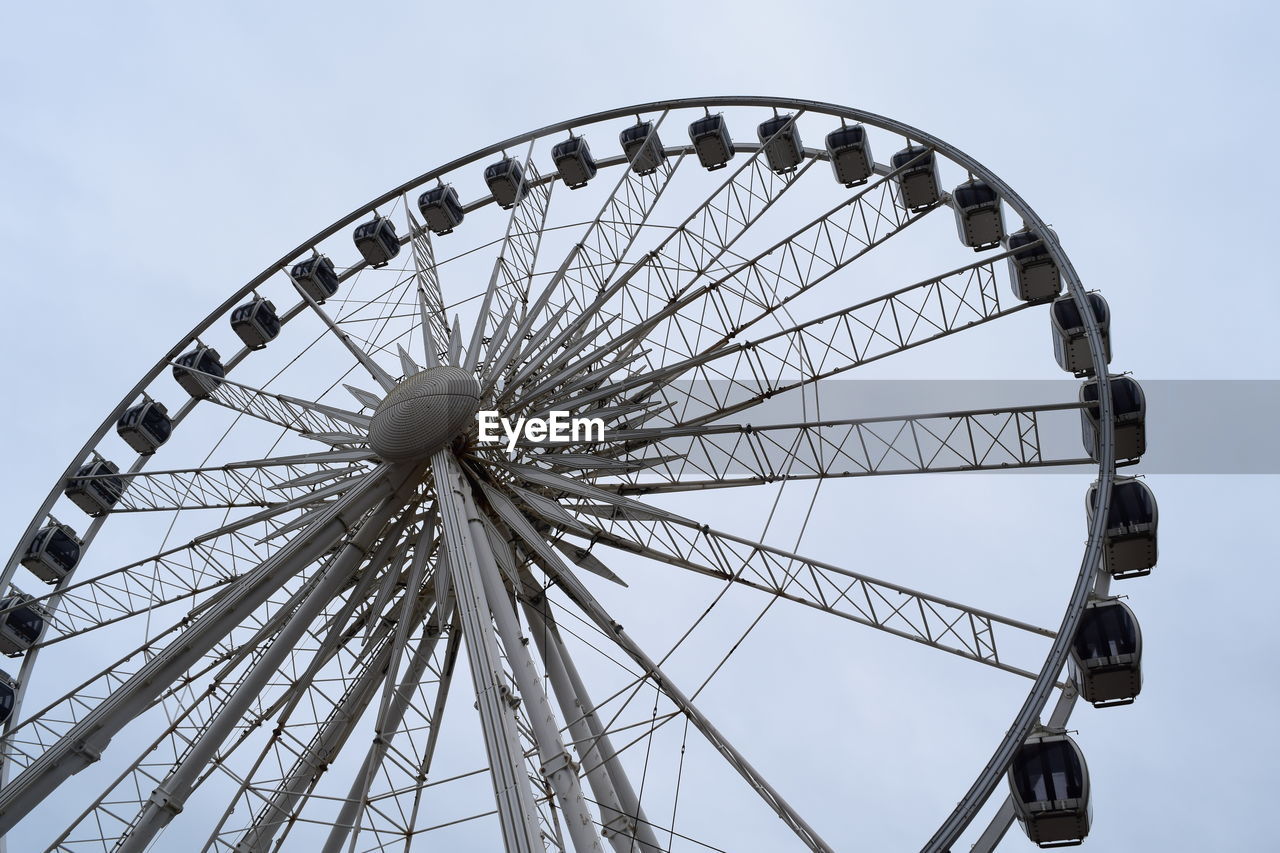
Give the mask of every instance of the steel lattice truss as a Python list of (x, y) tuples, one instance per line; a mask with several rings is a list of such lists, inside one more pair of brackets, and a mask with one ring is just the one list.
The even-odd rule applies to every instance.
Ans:
[[(120, 472), (78, 476), (82, 463), (114, 453), (104, 436), (127, 406), (160, 393), (177, 360), (171, 352), (105, 422), (52, 492), (27, 535), (43, 526), (68, 483), (115, 495), (81, 528), (80, 542), (134, 524), (125, 539), (99, 542), (59, 584), (1, 606), (0, 619), (39, 606), (43, 631), (22, 649), (21, 702), (3, 729), (0, 834), (24, 832), (55, 803), (61, 820), (37, 842), (54, 851), (144, 851), (167, 828), (189, 850), (406, 850), (474, 830), (508, 851), (662, 851), (698, 840), (677, 819), (686, 744), (674, 781), (649, 778), (653, 746), (680, 726), (746, 786), (738, 792), (776, 815), (800, 849), (834, 849), (700, 707), (701, 685), (679, 685), (667, 662), (697, 623), (662, 657), (645, 650), (596, 596), (634, 579), (636, 562), (817, 618), (835, 617), (1030, 681), (1032, 694), (992, 761), (928, 848), (954, 845), (1054, 689), (1062, 689), (1062, 724), (1075, 688), (1060, 681), (1068, 641), (1099, 558), (1093, 534), (1074, 598), (1058, 631), (901, 584), (890, 566), (835, 564), (739, 531), (718, 530), (666, 498), (683, 494), (781, 496), (779, 489), (857, 478), (1097, 466), (1108, 484), (1113, 463), (1049, 445), (1045, 424), (1080, 421), (1081, 402), (822, 418), (822, 381), (967, 332), (963, 339), (1038, 304), (1007, 297), (1014, 252), (990, 248), (974, 259), (950, 231), (956, 201), (946, 193), (909, 209), (900, 188), (905, 176), (935, 154), (974, 176), (988, 173), (943, 143), (887, 120), (811, 103), (730, 98), (722, 108), (792, 108), (792, 120), (759, 141), (742, 142), (723, 172), (702, 170), (694, 146), (671, 143), (710, 101), (644, 107), (666, 147), (600, 159), (591, 190), (570, 195), (548, 153), (563, 130), (591, 132), (633, 112), (606, 113), (506, 141), (394, 190), (306, 243), (231, 298), (181, 345), (192, 345), (245, 296), (276, 288), (291, 299), (277, 348), (287, 356), (256, 373), (254, 350), (239, 352), (172, 419), (175, 436), (199, 431), (202, 415), (229, 410), (235, 421), (197, 463), (152, 471), (148, 453)], [(778, 168), (769, 146), (853, 118), (924, 143), (926, 153), (892, 167), (879, 162), (861, 186), (833, 188), (825, 149), (803, 148), (793, 166)], [(510, 211), (498, 210), (488, 188), (463, 206), (456, 237), (433, 235), (415, 190), (457, 180), (507, 149), (518, 151), (524, 182)], [(526, 434), (495, 444), (480, 440), (476, 408), (532, 420), (561, 412), (607, 423), (604, 436), (570, 440)], [(374, 212), (398, 221), (404, 253), (374, 267), (345, 240), (350, 225)], [(474, 407), (437, 440), (402, 458), (380, 449), (379, 430), (428, 435), (465, 394)], [(886, 283), (872, 265), (883, 247), (902, 245), (931, 260), (938, 273)], [(333, 254), (341, 290), (324, 300), (290, 272), (298, 261)], [(68, 778), (102, 760), (116, 768), (70, 806)], [(801, 418), (759, 422), (763, 405), (793, 400)], [(479, 731), (468, 750), (450, 732), (459, 716)], [(1074, 298), (1083, 293), (1055, 242), (1050, 248)], [(300, 376), (327, 380), (325, 393), (288, 393)], [(1003, 198), (1031, 225), (1040, 221), (993, 176)], [(998, 841), (1013, 815), (1004, 809), (987, 834)], [(587, 683), (600, 666), (619, 679), (610, 687)], [(451, 389), (414, 397), (419, 379)], [(5, 573), (23, 572), (24, 539)]]

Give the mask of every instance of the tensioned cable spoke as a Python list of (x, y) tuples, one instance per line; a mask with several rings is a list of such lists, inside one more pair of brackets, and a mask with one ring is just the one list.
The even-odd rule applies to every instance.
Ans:
[(352, 484), (354, 478), (368, 470), (365, 466), (333, 466), (274, 465), (265, 460), (262, 464), (238, 464), (182, 470), (92, 475), (73, 478), (71, 484), (80, 484), (96, 492), (119, 492), (119, 498), (108, 511), (115, 513), (211, 508), (272, 507), (288, 504), (295, 508), (341, 493)]
[[(113, 842), (127, 836), (148, 801), (148, 794), (183, 761), (191, 747), (216, 719), (216, 714), (238, 688), (245, 673), (249, 672), (267, 643), (285, 625), (285, 621), (308, 596), (322, 573), (317, 572), (289, 596), (271, 619), (261, 623), (256, 637), (246, 644), (250, 652), (236, 662), (246, 667), (233, 676), (227, 666), (212, 679), (210, 690), (178, 694), (182, 702), (169, 729), (65, 832), (52, 849), (74, 850), (91, 838), (103, 838), (108, 831)], [(368, 567), (369, 574), (351, 587), (345, 603), (335, 597), (332, 606), (339, 609), (332, 618), (323, 619), (305, 631), (316, 643), (316, 652), (310, 665), (294, 679), (283, 675), (256, 695), (252, 712), (245, 715), (237, 737), (228, 737), (220, 751), (218, 760), (196, 783), (198, 788), (215, 769), (225, 772), (231, 755), (268, 719), (280, 711), (277, 737), (284, 730), (292, 712), (312, 687), (317, 673), (339, 650), (340, 629), (361, 599), (362, 591), (397, 540), (401, 528), (398, 522), (374, 555)], [(335, 681), (341, 681), (345, 666), (339, 666)], [(210, 703), (205, 700), (210, 691), (217, 701)], [(126, 820), (123, 815), (132, 813), (133, 820)], [(325, 624), (330, 626), (326, 637)]]
[(448, 325), (437, 263), (429, 229), (419, 223), (406, 196), (403, 200), (409, 230), (408, 241), (414, 266), (415, 283), (423, 341), (425, 364), (429, 367), (439, 366), (443, 355), (442, 348), (448, 337)]
[(465, 368), (473, 371), (478, 364), (487, 333), (491, 327), (494, 336), (506, 335), (507, 328), (497, 325), (512, 318), (512, 304), (518, 306), (515, 313), (523, 319), (546, 223), (554, 182), (543, 181), (532, 158), (532, 141), (524, 159), (522, 185), (517, 192), (518, 201), (513, 207), (508, 222), (506, 234), (496, 257), (490, 280), (466, 351)]
[[(655, 304), (633, 326), (580, 358), (579, 365), (590, 365), (609, 360), (619, 348), (642, 339), (659, 347), (664, 357), (658, 363), (686, 359), (717, 348), (757, 322), (780, 311), (788, 302), (845, 268), (942, 205), (941, 201), (917, 212), (905, 208), (892, 188), (892, 180), (910, 164), (905, 164), (715, 280), (693, 287), (687, 283)], [(534, 402), (537, 394), (530, 392), (524, 402)], [(700, 309), (696, 318), (688, 310), (696, 305)]]
[(585, 411), (590, 403), (655, 397), (677, 410), (664, 418), (677, 427), (707, 423), (749, 408), (778, 395), (1031, 307), (1027, 302), (1001, 309), (993, 261), (986, 260), (749, 342), (734, 343), (647, 373), (640, 373), (540, 408), (536, 414), (545, 416), (552, 408)]
[[(394, 385), (394, 380), (377, 362), (373, 357), (359, 346), (347, 332), (343, 330), (299, 283), (293, 279), (291, 271), (285, 266), (284, 271), (306, 303), (321, 321), (325, 328), (337, 338), (356, 360), (385, 391), (389, 391)], [(349, 272), (343, 275), (344, 279), (350, 275)]]
[(493, 489), (485, 489), (485, 495), (496, 512), (520, 539), (528, 554), (593, 622), (649, 675), (666, 696), (685, 714), (750, 786), (810, 849), (830, 853), (831, 849), (799, 815), (676, 686), (652, 659), (648, 657), (607, 613), (560, 559), (557, 553), (540, 537), (529, 523), (507, 499)]
[[(528, 359), (550, 336), (568, 331), (565, 320), (577, 325), (598, 309), (597, 300), (644, 228), (685, 155), (682, 151), (673, 158), (666, 158), (653, 173), (641, 175), (628, 164), (598, 214), (579, 241), (573, 245), (556, 274), (548, 284), (539, 300), (530, 310), (500, 358), (490, 368), (485, 390), (490, 388), (513, 358)], [(654, 133), (659, 132), (666, 116), (665, 111), (655, 122)], [(565, 337), (558, 337), (546, 350), (553, 352)], [(568, 358), (574, 350), (569, 347), (563, 358)], [(553, 361), (544, 368), (552, 369)], [(635, 155), (642, 156), (643, 148)]]
[(809, 158), (796, 172), (779, 175), (767, 167), (762, 148), (755, 150), (727, 181), (667, 236), (661, 244), (609, 284), (586, 310), (572, 318), (536, 356), (529, 352), (529, 366), (515, 375), (499, 397), (499, 401), (517, 391), (520, 385), (574, 335), (600, 321), (606, 306), (620, 303), (619, 313), (608, 319), (611, 326), (615, 321), (630, 325), (640, 324), (669, 305), (671, 300), (706, 275), (731, 272), (723, 260), (730, 247), (778, 201), (815, 162)]
[(223, 597), (181, 634), (182, 641), (170, 643), (85, 714), (0, 791), (0, 832), (6, 832), (69, 775), (96, 760), (113, 735), (211, 648), (299, 570), (316, 559), (397, 489), (406, 488), (406, 480), (392, 481), (387, 477), (371, 478), (327, 511), (327, 517), (306, 541), (294, 541), (238, 581), (237, 594)]
[(225, 379), (198, 374), (218, 383), (216, 388), (207, 399), (214, 403), (332, 445), (359, 447), (363, 445), (370, 420), (368, 416), (331, 406), (284, 395), (275, 394)]
[[(328, 714), (305, 718), (282, 731), (273, 747), (278, 757), (265, 764), (269, 769), (286, 767), (291, 760), (292, 768), (278, 779), (268, 776), (255, 784), (253, 794), (263, 801), (255, 807), (252, 823), (242, 829), (223, 827), (206, 849), (265, 849), (279, 833), (281, 844), (289, 829), (308, 805), (323, 807), (323, 802), (314, 802), (314, 791), (321, 776), (351, 735), (365, 710), (377, 696), (379, 686), (386, 683), (388, 666), (394, 665), (403, 649), (397, 649), (391, 637), (398, 629), (386, 622), (379, 630), (379, 638), (362, 661), (357, 675), (345, 681), (345, 692), (335, 698), (322, 698), (322, 707), (329, 707)], [(426, 671), (438, 633), (425, 635), (420, 646), (411, 653), (407, 678), (412, 680), (411, 695)], [(414, 609), (403, 626), (416, 626), (426, 613), (428, 600), (420, 601), (416, 589), (408, 586), (403, 600)]]
[(594, 503), (565, 504), (577, 519), (577, 529), (545, 519), (565, 533), (704, 574), (748, 586), (992, 666), (1032, 677), (1028, 670), (1001, 661), (996, 632), (1000, 626), (1039, 636), (1053, 637), (1052, 631), (948, 600), (727, 533), (720, 532), (666, 510), (638, 510), (634, 501), (618, 502), (609, 492), (552, 474), (511, 466), (514, 473), (533, 484)]
[[(80, 634), (226, 585), (261, 563), (280, 547), (279, 537), (270, 535), (288, 524), (280, 517), (299, 510), (298, 504), (290, 503), (263, 510), (233, 521), (198, 536), (187, 543), (35, 597), (36, 601), (57, 600), (60, 606), (50, 620), (37, 646), (46, 646)], [(306, 507), (296, 518), (314, 520), (320, 517), (327, 504)]]

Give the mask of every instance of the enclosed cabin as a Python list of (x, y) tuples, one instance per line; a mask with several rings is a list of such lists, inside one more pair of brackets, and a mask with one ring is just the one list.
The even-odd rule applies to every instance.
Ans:
[(665, 151), (652, 121), (640, 121), (636, 124), (622, 130), (619, 135), (620, 144), (632, 170), (639, 175), (653, 174), (666, 160)]
[(982, 251), (999, 246), (1005, 235), (1001, 204), (999, 197), (993, 188), (983, 180), (974, 178), (956, 187), (952, 193), (952, 203), (959, 237), (962, 243), (976, 251)]
[(200, 399), (208, 398), (222, 383), (225, 373), (219, 354), (212, 348), (198, 343), (195, 348), (176, 359), (173, 369), (174, 378), (191, 396)]
[(803, 148), (794, 114), (775, 115), (758, 125), (757, 134), (770, 169), (778, 174), (786, 174), (796, 170), (804, 158)]
[(281, 328), (281, 321), (274, 305), (270, 300), (263, 298), (257, 298), (234, 309), (230, 319), (232, 329), (248, 348), (256, 350), (264, 348), (268, 343), (279, 335)]
[(0, 652), (11, 657), (20, 656), (30, 649), (40, 638), (49, 617), (49, 613), (29, 596), (20, 593), (15, 589), (11, 594), (0, 599)]
[(1072, 846), (1079, 843), (1088, 835), (1091, 821), (1089, 778), (1083, 755), (1073, 740), (1064, 733), (1041, 733), (1028, 738), (1016, 754), (1009, 766), (1008, 775), (1015, 813), (1028, 837), (1040, 847)]
[(836, 180), (846, 187), (852, 187), (866, 182), (874, 172), (874, 162), (865, 128), (863, 124), (843, 125), (826, 136), (826, 149)]
[(1012, 289), (1017, 298), (1026, 302), (1039, 302), (1057, 296), (1062, 290), (1060, 273), (1045, 242), (1037, 232), (1027, 226), (1007, 236), (1006, 247), (1012, 254), (1007, 258)]
[(710, 171), (724, 168), (735, 155), (736, 151), (728, 130), (723, 114), (705, 116), (692, 122), (689, 127), (689, 134), (691, 142), (702, 166)]
[(1074, 679), (1084, 699), (1096, 707), (1106, 707), (1131, 704), (1140, 692), (1142, 683), (1141, 666), (1142, 641), (1140, 628), (1131, 609), (1119, 599), (1109, 598), (1089, 602), (1082, 614), (1071, 649)]
[(119, 475), (119, 468), (112, 461), (96, 459), (78, 468), (76, 473), (69, 481), (64, 491), (67, 498), (88, 514), (96, 517), (109, 512), (119, 500), (126, 488), (125, 478)]
[(552, 148), (552, 159), (564, 183), (572, 190), (585, 186), (597, 173), (597, 166), (585, 138), (571, 134), (569, 138), (558, 143)]
[(909, 145), (892, 156), (891, 165), (896, 174), (895, 181), (902, 205), (911, 211), (918, 211), (936, 204), (941, 198), (941, 186), (936, 155), (933, 150), (924, 146)]
[[(1155, 567), (1157, 560), (1157, 541), (1158, 509), (1152, 490), (1140, 479), (1119, 477), (1114, 480), (1108, 505), (1104, 537), (1103, 566), (1113, 578), (1122, 579), (1147, 575)], [(1091, 528), (1098, 508), (1099, 489), (1096, 483), (1088, 490), (1086, 501), (1087, 518)]]
[(83, 544), (69, 526), (54, 522), (40, 529), (31, 539), (23, 553), (21, 564), (43, 581), (50, 584), (60, 583), (77, 565), (82, 553)]
[[(1145, 452), (1145, 422), (1146, 404), (1144, 392), (1137, 382), (1128, 376), (1112, 375), (1110, 379), (1114, 425), (1115, 459), (1116, 463), (1139, 460)], [(1081, 409), (1083, 443), (1091, 458), (1098, 462), (1101, 456), (1100, 439), (1100, 408), (1096, 405), (1088, 405)], [(1083, 384), (1080, 393), (1080, 402), (1096, 404), (1098, 399), (1098, 387), (1096, 379)]]
[(528, 195), (529, 188), (525, 181), (524, 170), (519, 161), (514, 158), (506, 157), (484, 168), (484, 180), (495, 200), (504, 209), (511, 209)]
[(4, 670), (0, 670), (0, 726), (4, 725), (12, 715), (15, 707), (19, 683)]
[[(1053, 335), (1055, 359), (1062, 369), (1079, 377), (1096, 375), (1082, 312), (1074, 297), (1070, 294), (1064, 294), (1052, 303), (1050, 312)], [(1101, 333), (1105, 357), (1108, 365), (1111, 359), (1111, 350), (1109, 330), (1110, 312), (1106, 301), (1099, 293), (1088, 293), (1084, 298)]]
[(374, 218), (357, 226), (353, 234), (353, 240), (362, 257), (374, 268), (384, 267), (400, 252), (400, 245), (394, 224), (390, 219), (375, 214)]
[(340, 280), (330, 259), (320, 254), (295, 264), (291, 272), (291, 277), (306, 295), (318, 304), (322, 304), (339, 290)]
[(131, 448), (143, 455), (150, 455), (166, 442), (172, 433), (172, 422), (164, 405), (156, 401), (146, 399), (141, 403), (130, 408), (121, 416), (117, 423), (117, 433)]
[(418, 207), (428, 227), (435, 234), (441, 236), (451, 233), (464, 220), (464, 211), (456, 190), (449, 184), (440, 184), (425, 191), (419, 196)]

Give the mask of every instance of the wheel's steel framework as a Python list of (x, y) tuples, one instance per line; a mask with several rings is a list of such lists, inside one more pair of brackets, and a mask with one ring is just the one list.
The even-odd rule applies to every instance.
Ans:
[[(236, 796), (259, 798), (251, 825), (237, 830), (225, 816), (210, 849), (264, 850), (295, 824), (298, 808), (367, 708), (377, 707), (377, 733), (323, 849), (352, 849), (374, 802), (400, 802), (406, 791), (371, 792), (409, 715), (416, 686), (430, 672), (438, 684), (411, 809), (415, 815), (457, 654), (466, 646), (507, 850), (533, 851), (570, 842), (574, 850), (663, 850), (561, 636), (535, 567), (649, 678), (811, 850), (831, 849), (591, 595), (570, 565), (610, 577), (610, 569), (564, 537), (580, 537), (750, 587), (1025, 676), (1033, 683), (1005, 735), (962, 799), (925, 845), (927, 851), (949, 850), (989, 797), (1058, 685), (1064, 688), (1048, 724), (1064, 726), (1076, 699), (1074, 687), (1056, 684), (1088, 595), (1107, 592), (1107, 576), (1098, 569), (1115, 464), (1110, 393), (1102, 335), (1090, 310), (1081, 312), (1099, 384), (1098, 507), (1063, 620), (1053, 632), (731, 535), (626, 496), (808, 479), (1089, 463), (1041, 453), (1035, 418), (1076, 404), (755, 427), (716, 423), (773, 396), (1029, 307), (1001, 307), (993, 271), (1001, 253), (848, 308), (744, 342), (737, 336), (947, 202), (908, 212), (891, 196), (892, 169), (877, 165), (873, 183), (752, 257), (740, 258), (730, 249), (824, 153), (810, 148), (797, 171), (779, 176), (766, 167), (760, 144), (738, 144), (746, 161), (654, 249), (626, 265), (653, 210), (692, 149), (674, 145), (656, 172), (639, 179), (622, 156), (600, 159), (601, 174), (623, 167), (609, 198), (541, 290), (534, 285), (556, 174), (540, 174), (531, 154), (539, 140), (632, 115), (653, 115), (657, 129), (682, 109), (759, 107), (857, 121), (925, 145), (993, 187), (1006, 205), (1042, 236), (1070, 295), (1081, 305), (1086, 291), (1052, 231), (1010, 187), (976, 161), (929, 134), (881, 116), (821, 102), (761, 97), (662, 100), (573, 118), (480, 149), (393, 189), (288, 252), (181, 338), (106, 417), (47, 495), (0, 577), (0, 589), (11, 584), (25, 544), (49, 515), (66, 485), (123, 413), (190, 344), (246, 297), (330, 238), (382, 206), (403, 200), (425, 366), (454, 364), (479, 373), (484, 395), (536, 415), (558, 408), (603, 411), (628, 420), (608, 453), (581, 449), (539, 456), (544, 446), (522, 442), (517, 462), (487, 456), (488, 469), (450, 447), (414, 464), (382, 465), (364, 445), (369, 415), (224, 380), (208, 401), (330, 446), (331, 450), (215, 467), (149, 472), (143, 455), (121, 476), (128, 487), (117, 507), (93, 520), (83, 536), (86, 548), (115, 512), (226, 508), (255, 509), (177, 548), (79, 583), (72, 577), (44, 598), (52, 624), (23, 662), (17, 706), (6, 727), (0, 800), (0, 836), (75, 772), (93, 762), (126, 723), (209, 672), (249, 661), (247, 674), (207, 712), (181, 715), (160, 738), (183, 734), (160, 774), (127, 770), (159, 784), (116, 838), (115, 850), (142, 850), (176, 814), (298, 643), (316, 636), (316, 669), (348, 648), (351, 625), (364, 627), (351, 687), (295, 754), (297, 763), (265, 799), (245, 777)], [(512, 212), (471, 334), (448, 320), (432, 240), (407, 202), (410, 191), (506, 150), (520, 151), (530, 191)], [(42, 649), (169, 604), (209, 595), (195, 613), (40, 712), (22, 718), (22, 697)], [(313, 313), (380, 388), (381, 395), (348, 387), (364, 407), (373, 407), (398, 380), (303, 288), (282, 322)], [(1040, 667), (1011, 665), (997, 654), (997, 628), (1049, 638)], [(705, 306), (693, 341), (659, 335), (697, 303)], [(993, 849), (1014, 817), (1006, 801), (975, 848)], [(561, 716), (558, 722), (519, 624), (523, 611)], [(655, 411), (692, 406), (702, 413), (661, 428), (644, 425)], [(265, 712), (296, 706), (306, 689), (306, 673)], [(216, 541), (239, 536), (250, 563), (220, 554)], [(566, 474), (577, 469), (613, 478), (594, 485)], [(532, 785), (523, 738), (532, 745), (539, 791)], [(255, 628), (239, 645), (226, 638), (241, 623)], [(196, 408), (194, 398), (173, 414), (175, 428)], [(404, 376), (420, 369), (399, 344)], [(245, 348), (225, 364), (229, 374), (251, 353)], [(275, 525), (259, 540), (248, 532), (254, 524)], [(595, 820), (584, 795), (584, 781), (601, 815)], [(342, 272), (343, 282), (366, 268), (360, 261)], [(488, 196), (464, 206), (469, 213), (493, 202)], [(155, 650), (151, 644), (176, 632), (180, 639)], [(425, 626), (421, 645), (409, 643), (416, 625)], [(868, 451), (868, 435), (885, 445), (885, 452)], [(150, 585), (135, 579), (143, 566), (153, 573)], [(329, 604), (354, 588), (342, 611)], [(649, 403), (659, 388), (668, 407)], [(656, 365), (641, 343), (659, 348)]]

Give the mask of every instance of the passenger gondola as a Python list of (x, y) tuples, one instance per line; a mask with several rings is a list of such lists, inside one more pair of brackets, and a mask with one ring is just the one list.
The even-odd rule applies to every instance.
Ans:
[[(1145, 452), (1145, 416), (1146, 406), (1145, 395), (1137, 382), (1128, 376), (1112, 375), (1110, 380), (1114, 425), (1115, 462), (1138, 460)], [(1097, 462), (1100, 458), (1100, 414), (1098, 405), (1090, 405), (1081, 409), (1083, 443), (1091, 458)], [(1080, 391), (1080, 401), (1086, 403), (1096, 403), (1098, 399), (1097, 380), (1092, 380), (1083, 384)]]
[(79, 468), (74, 476), (69, 480), (64, 492), (67, 498), (88, 514), (95, 517), (109, 512), (119, 500), (126, 488), (125, 478), (120, 476), (118, 466), (108, 460), (96, 459)]
[(44, 630), (48, 616), (47, 611), (30, 597), (12, 589), (11, 594), (0, 599), (0, 653), (13, 657), (21, 656), (37, 642)]
[(55, 584), (61, 582), (77, 565), (82, 553), (82, 544), (71, 527), (53, 521), (41, 529), (32, 538), (26, 548), (21, 559), (21, 564), (46, 583)]
[(173, 374), (176, 381), (192, 396), (199, 399), (206, 399), (221, 385), (225, 372), (218, 353), (212, 348), (197, 342), (196, 347), (178, 358), (173, 368)]
[(828, 134), (826, 138), (826, 147), (835, 178), (846, 187), (852, 187), (866, 182), (874, 172), (874, 162), (866, 132), (865, 126), (861, 124), (844, 125)]
[(353, 237), (356, 247), (366, 261), (374, 268), (384, 267), (399, 254), (400, 245), (394, 224), (390, 219), (375, 214), (374, 218), (361, 224), (355, 229)]
[(552, 148), (552, 158), (562, 180), (571, 190), (583, 187), (597, 174), (597, 167), (585, 137), (570, 135), (569, 138), (558, 143)]
[(1070, 737), (1060, 732), (1042, 732), (1027, 739), (1010, 764), (1008, 775), (1015, 813), (1028, 837), (1040, 847), (1073, 846), (1088, 836), (1091, 820), (1090, 790), (1088, 771), (1081, 751)]
[(909, 145), (893, 155), (891, 159), (891, 165), (896, 174), (895, 181), (902, 205), (912, 211), (918, 211), (937, 203), (941, 197), (941, 185), (935, 151), (923, 146)]
[[(1055, 359), (1062, 369), (1079, 377), (1095, 375), (1095, 368), (1082, 314), (1072, 294), (1066, 294), (1053, 301), (1050, 311), (1053, 334)], [(1111, 361), (1111, 350), (1109, 330), (1110, 312), (1106, 301), (1099, 293), (1088, 293), (1085, 297), (1101, 334), (1107, 363)]]
[(692, 122), (689, 127), (689, 134), (691, 142), (702, 166), (709, 171), (724, 168), (735, 155), (736, 150), (728, 130), (723, 114), (710, 114)]
[(440, 184), (423, 192), (418, 198), (418, 207), (428, 227), (435, 234), (441, 236), (451, 233), (464, 220), (464, 211), (456, 191), (452, 185)]
[(523, 167), (515, 158), (506, 157), (486, 167), (484, 180), (495, 200), (504, 209), (510, 209), (524, 199), (529, 189), (525, 180)]
[(168, 440), (172, 432), (172, 423), (163, 404), (146, 398), (143, 402), (128, 409), (117, 422), (117, 434), (132, 448), (140, 454), (149, 455)]
[(653, 174), (665, 161), (666, 157), (665, 151), (652, 121), (640, 121), (620, 132), (619, 141), (632, 170), (639, 175)]
[(1025, 227), (1007, 237), (1006, 248), (1013, 253), (1008, 258), (1011, 285), (1014, 293), (1021, 301), (1038, 302), (1057, 296), (1062, 290), (1060, 273), (1045, 243), (1036, 232), (1029, 227)]
[(306, 294), (318, 304), (322, 304), (339, 289), (340, 281), (333, 264), (328, 258), (322, 255), (316, 255), (295, 265), (291, 272), (291, 277)]
[(974, 178), (956, 187), (952, 193), (952, 201), (959, 238), (963, 244), (978, 252), (999, 246), (1005, 235), (1000, 198), (993, 188), (983, 180)]
[(1082, 697), (1096, 708), (1131, 704), (1140, 692), (1142, 684), (1141, 664), (1142, 640), (1140, 628), (1131, 609), (1119, 599), (1109, 598), (1089, 602), (1082, 614), (1071, 649), (1074, 679)]
[(270, 300), (263, 298), (256, 298), (251, 301), (234, 309), (230, 319), (232, 329), (243, 342), (251, 349), (261, 349), (278, 336), (281, 329), (281, 322), (274, 305)]
[(785, 174), (795, 171), (803, 160), (803, 147), (794, 115), (789, 114), (777, 115), (759, 124), (757, 132), (758, 138), (764, 149), (765, 157), (771, 170), (778, 174)]
[[(1116, 580), (1147, 575), (1156, 566), (1158, 553), (1157, 545), (1158, 509), (1153, 492), (1142, 480), (1118, 476), (1114, 481), (1109, 502), (1104, 537), (1103, 566)], [(1098, 488), (1096, 483), (1089, 489), (1086, 500), (1086, 513), (1091, 527), (1098, 507)]]
[(12, 715), (15, 705), (19, 683), (4, 670), (0, 670), (0, 726), (4, 725)]

